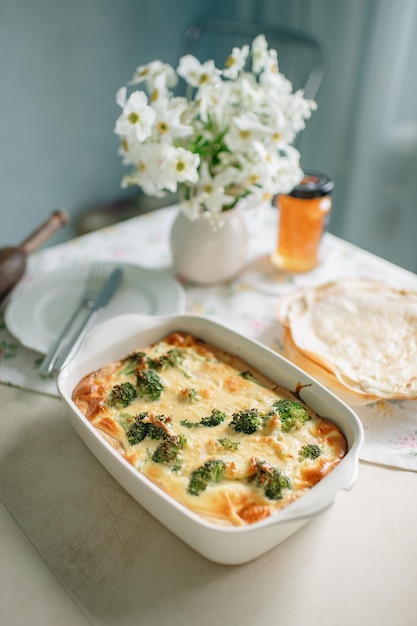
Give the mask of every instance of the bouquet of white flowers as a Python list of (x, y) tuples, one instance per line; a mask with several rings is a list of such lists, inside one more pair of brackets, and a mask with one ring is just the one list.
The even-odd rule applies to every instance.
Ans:
[[(302, 91), (293, 92), (292, 84), (278, 69), (277, 51), (270, 49), (264, 36), (259, 34), (250, 45), (233, 49), (221, 71), (211, 60), (201, 64), (192, 54), (183, 56), (176, 71), (169, 65), (157, 60), (138, 68), (129, 86), (144, 83), (147, 92), (135, 90), (128, 97), (127, 86), (118, 91), (116, 100), (123, 110), (115, 124), (115, 133), (121, 138), (120, 151), (124, 164), (133, 168), (123, 179), (122, 186), (138, 185), (146, 195), (160, 197), (169, 192), (179, 192), (181, 207), (191, 219), (203, 214), (213, 217), (238, 205), (256, 206), (280, 193), (288, 193), (302, 178), (299, 153), (292, 144), (316, 105), (314, 101), (305, 99)], [(175, 96), (171, 90), (178, 84), (178, 76), (187, 83), (187, 97)], [(245, 68), (251, 61), (251, 71)]]

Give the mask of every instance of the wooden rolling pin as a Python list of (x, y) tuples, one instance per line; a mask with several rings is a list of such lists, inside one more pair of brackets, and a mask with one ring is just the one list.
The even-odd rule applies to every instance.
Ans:
[(66, 211), (60, 210), (55, 210), (52, 215), (33, 232), (18, 246), (10, 246), (0, 249), (0, 302), (20, 280), (26, 271), (27, 260), (27, 256), (46, 242), (55, 232), (69, 221), (69, 217)]

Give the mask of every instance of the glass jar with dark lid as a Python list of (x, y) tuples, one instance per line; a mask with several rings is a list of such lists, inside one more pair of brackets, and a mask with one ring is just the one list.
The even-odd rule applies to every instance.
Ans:
[(290, 196), (298, 198), (309, 199), (326, 196), (330, 194), (334, 188), (334, 184), (329, 177), (322, 173), (312, 170), (304, 170), (304, 176), (300, 183), (290, 192)]
[(304, 170), (304, 176), (300, 183), (288, 194), (280, 194), (277, 199), (277, 206), (279, 210), (279, 223), (277, 249), (271, 254), (271, 259), (275, 266), (280, 269), (295, 272), (302, 272), (311, 270), (318, 264), (321, 239), (331, 210), (331, 200), (330, 196), (335, 184), (323, 173), (313, 170)]

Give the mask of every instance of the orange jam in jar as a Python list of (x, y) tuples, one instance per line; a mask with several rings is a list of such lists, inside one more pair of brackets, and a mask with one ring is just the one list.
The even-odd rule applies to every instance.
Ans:
[(304, 272), (313, 269), (319, 262), (319, 253), (321, 240), (331, 209), (331, 201), (330, 194), (334, 186), (333, 182), (325, 175), (314, 171), (305, 171), (303, 180), (287, 195), (280, 195), (277, 199), (277, 207), (279, 211), (279, 221), (277, 247), (271, 256), (272, 263), (279, 269), (294, 272)]

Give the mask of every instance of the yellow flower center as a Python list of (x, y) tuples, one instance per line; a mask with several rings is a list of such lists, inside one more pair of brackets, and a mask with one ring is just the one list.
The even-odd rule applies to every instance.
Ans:
[(143, 161), (139, 161), (137, 164), (137, 168), (139, 172), (144, 172), (146, 170), (146, 166), (144, 162)]
[(208, 194), (211, 194), (213, 191), (213, 186), (210, 184), (208, 183), (203, 186), (203, 191)]
[(235, 58), (231, 55), (226, 59), (225, 66), (228, 67), (232, 67), (236, 62)]
[(251, 134), (249, 130), (240, 130), (239, 134), (240, 138), (244, 140), (249, 139), (249, 138)]
[(128, 116), (128, 119), (129, 121), (132, 125), (138, 123), (140, 119), (139, 115), (135, 112), (131, 112)]
[(121, 141), (121, 148), (126, 152), (127, 152), (129, 147), (128, 145), (128, 141), (124, 137)]
[(157, 130), (158, 130), (160, 134), (164, 134), (168, 132), (169, 128), (168, 124), (164, 121), (160, 121), (157, 125)]
[(178, 172), (180, 172), (184, 170), (185, 168), (186, 167), (184, 162), (182, 161), (178, 161), (176, 165), (176, 168)]
[(273, 135), (273, 140), (276, 141), (280, 141), (282, 136), (280, 132), (278, 131), (276, 131)]
[(200, 77), (199, 82), (200, 85), (203, 84), (209, 80), (209, 75), (207, 73), (203, 73)]
[(155, 102), (159, 97), (159, 93), (158, 89), (154, 89), (150, 97), (150, 102)]

